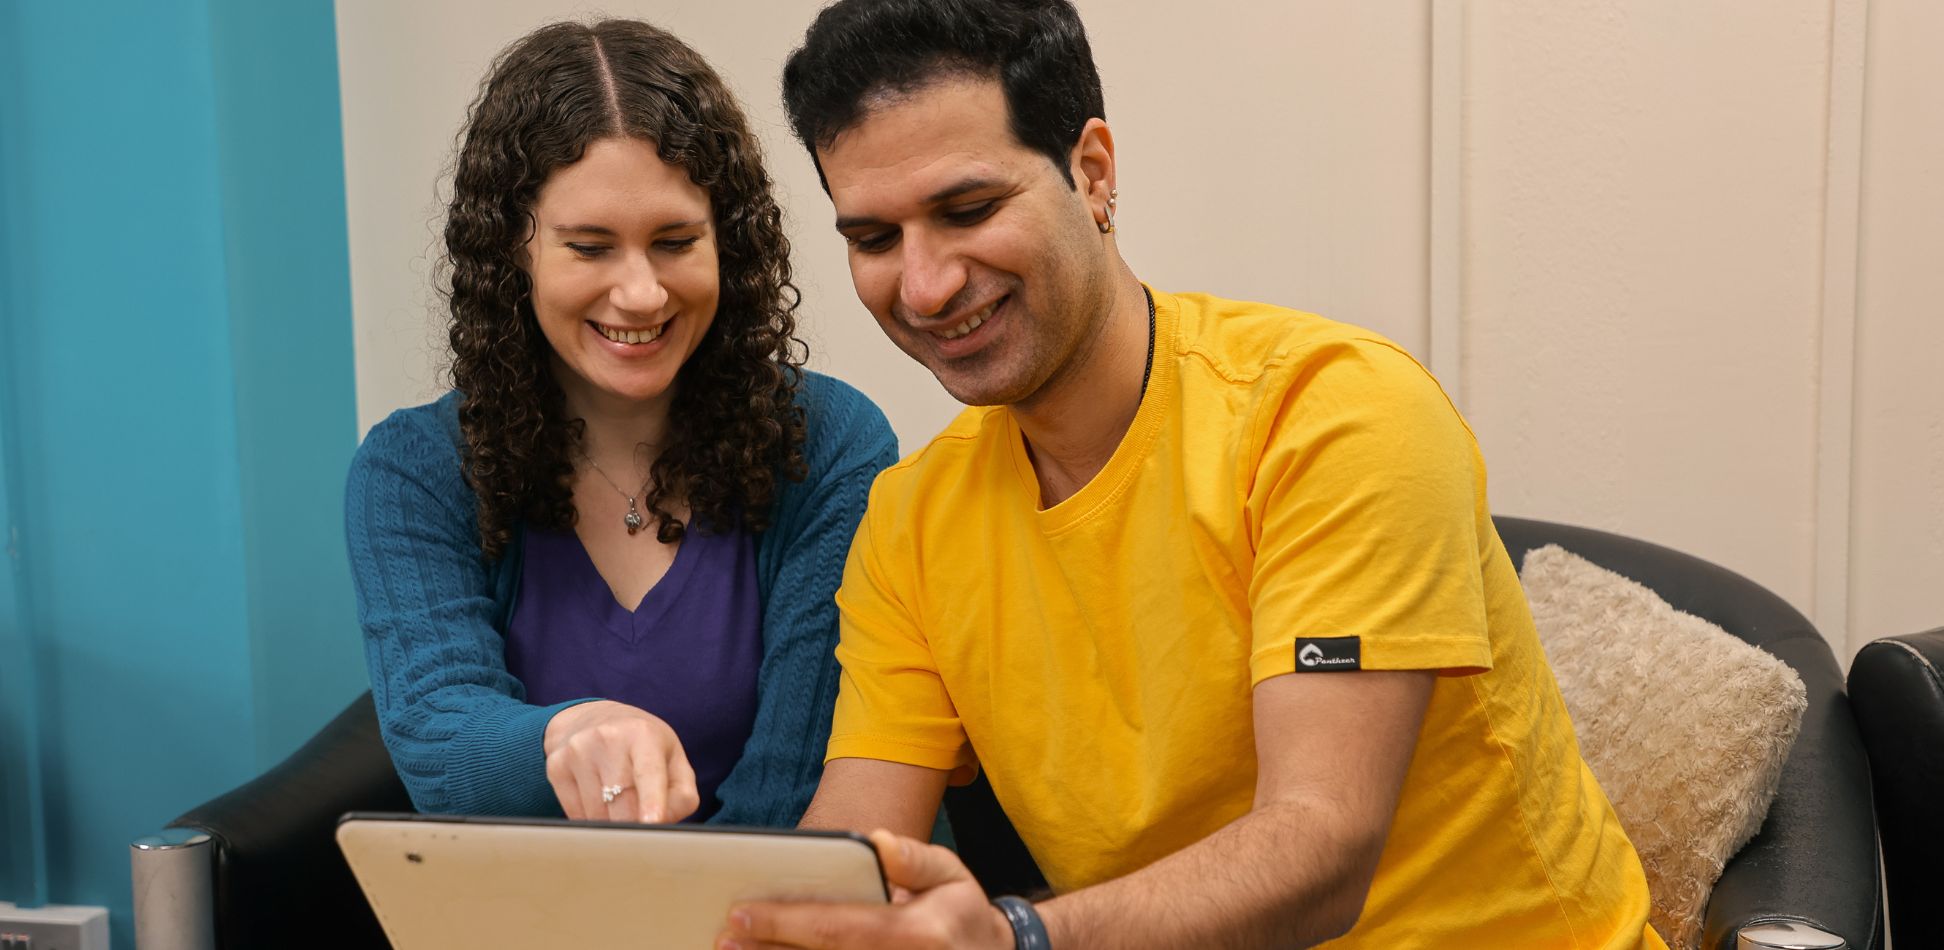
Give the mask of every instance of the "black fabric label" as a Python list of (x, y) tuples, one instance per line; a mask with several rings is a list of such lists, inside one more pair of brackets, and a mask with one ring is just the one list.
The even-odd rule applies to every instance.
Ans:
[(1295, 638), (1296, 672), (1306, 672), (1355, 671), (1361, 669), (1361, 645), (1359, 636), (1342, 637)]

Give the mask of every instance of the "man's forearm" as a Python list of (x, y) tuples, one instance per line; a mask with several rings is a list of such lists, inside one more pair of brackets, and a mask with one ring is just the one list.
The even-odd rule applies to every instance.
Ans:
[(921, 841), (929, 840), (942, 797), (946, 772), (875, 760), (840, 758), (827, 763), (821, 785), (798, 825), (806, 829), (850, 831), (862, 834), (881, 828)]
[(898, 810), (890, 810), (856, 802), (835, 802), (814, 800), (799, 821), (798, 827), (807, 830), (830, 831), (845, 831), (863, 835), (880, 827), (919, 841), (929, 840), (931, 833), (931, 824), (905, 820)]
[(1038, 905), (1055, 949), (1137, 950), (1191, 946), (1212, 948), (1305, 947), (1339, 936), (1355, 924), (1383, 847), (1383, 833), (1358, 833), (1335, 811), (1306, 803), (1288, 802), (1261, 806), (1199, 842), (1128, 876), (1068, 894)]

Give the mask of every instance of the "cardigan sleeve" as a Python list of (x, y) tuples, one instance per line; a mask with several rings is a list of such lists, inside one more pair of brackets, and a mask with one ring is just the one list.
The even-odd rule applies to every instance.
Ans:
[(722, 806), (711, 823), (760, 826), (793, 826), (807, 808), (820, 780), (840, 673), (834, 657), (838, 628), (834, 596), (875, 476), (898, 460), (896, 439), (882, 412), (857, 390), (827, 377), (807, 373), (799, 397), (806, 413), (806, 479), (781, 489), (772, 521), (759, 549), (759, 567), (766, 591), (763, 613), (764, 656), (760, 670), (757, 719), (742, 757), (717, 790)]
[(560, 809), (546, 777), (542, 737), (550, 717), (573, 702), (540, 707), (524, 703), (524, 687), (506, 668), (493, 566), (485, 561), (476, 537), (475, 496), (464, 480), (454, 435), (440, 430), (435, 413), (448, 407), (439, 404), (400, 411), (373, 429), (355, 455), (345, 489), (347, 544), (374, 699), (383, 737), (399, 775), (420, 811), (441, 813), (559, 815)]

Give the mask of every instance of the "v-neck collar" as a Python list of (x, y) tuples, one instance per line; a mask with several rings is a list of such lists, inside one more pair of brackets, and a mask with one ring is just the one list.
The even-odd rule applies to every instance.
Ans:
[(596, 620), (612, 633), (631, 643), (656, 626), (686, 585), (696, 557), (692, 549), (696, 547), (695, 527), (692, 519), (669, 567), (632, 610), (619, 602), (576, 532), (569, 535), (579, 559), (578, 570), (582, 586), (582, 600)]

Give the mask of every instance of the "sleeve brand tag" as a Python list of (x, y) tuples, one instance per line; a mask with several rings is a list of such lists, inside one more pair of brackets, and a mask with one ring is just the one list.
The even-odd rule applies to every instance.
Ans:
[(1359, 636), (1345, 637), (1295, 638), (1296, 672), (1354, 671), (1361, 669), (1361, 645)]

